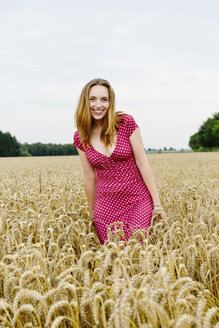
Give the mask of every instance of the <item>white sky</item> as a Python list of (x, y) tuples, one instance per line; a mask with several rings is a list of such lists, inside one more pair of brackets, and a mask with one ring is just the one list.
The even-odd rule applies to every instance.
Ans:
[(215, 112), (219, 112), (219, 0), (112, 0), (108, 1), (92, 0), (79, 1), (73, 0), (0, 0), (0, 130), (15, 135), (20, 142), (71, 143), (75, 129), (73, 119), (76, 106), (82, 87), (91, 79), (98, 77), (106, 79), (112, 84), (116, 94), (116, 110), (122, 110), (133, 115), (141, 130), (145, 147), (164, 148), (162, 147), (188, 148), (189, 137), (196, 132), (202, 123)]

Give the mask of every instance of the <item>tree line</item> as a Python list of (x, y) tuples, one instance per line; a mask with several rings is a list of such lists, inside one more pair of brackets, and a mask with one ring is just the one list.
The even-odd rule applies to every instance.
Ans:
[(4, 133), (0, 131), (0, 157), (4, 157), (25, 156), (48, 156), (77, 155), (78, 153), (76, 147), (71, 144), (55, 144), (51, 143), (45, 144), (39, 142), (30, 144), (26, 143), (22, 144), (17, 141), (16, 137), (12, 137), (9, 132)]
[(77, 155), (78, 153), (76, 147), (71, 144), (55, 144), (51, 143), (45, 144), (39, 142), (37, 143), (29, 144), (27, 143), (21, 144), (21, 156), (58, 156)]

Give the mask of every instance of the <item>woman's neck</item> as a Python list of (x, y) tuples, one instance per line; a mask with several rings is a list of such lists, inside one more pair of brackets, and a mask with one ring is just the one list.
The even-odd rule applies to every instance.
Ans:
[(101, 120), (95, 120), (94, 125), (93, 123), (93, 128), (96, 130), (101, 130), (102, 128), (103, 121)]

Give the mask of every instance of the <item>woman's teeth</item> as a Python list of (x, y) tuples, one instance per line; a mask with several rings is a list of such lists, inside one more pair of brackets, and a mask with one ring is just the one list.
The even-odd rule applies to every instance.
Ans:
[(93, 109), (94, 112), (98, 114), (102, 113), (104, 111), (102, 110)]

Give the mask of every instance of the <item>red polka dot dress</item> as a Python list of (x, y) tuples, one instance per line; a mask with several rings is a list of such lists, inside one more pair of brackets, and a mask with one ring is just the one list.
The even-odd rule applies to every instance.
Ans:
[(77, 130), (74, 135), (74, 146), (85, 152), (89, 163), (95, 168), (97, 176), (97, 183), (94, 216), (94, 223), (99, 239), (102, 244), (107, 240), (107, 228), (113, 223), (118, 221), (122, 222), (126, 240), (131, 237), (135, 229), (146, 229), (150, 226), (153, 208), (153, 204), (151, 196), (144, 182), (140, 172), (136, 164), (129, 138), (138, 126), (131, 115), (121, 114), (116, 144), (111, 156), (105, 155), (95, 150), (93, 146), (83, 148), (82, 144), (79, 138), (79, 133)]

